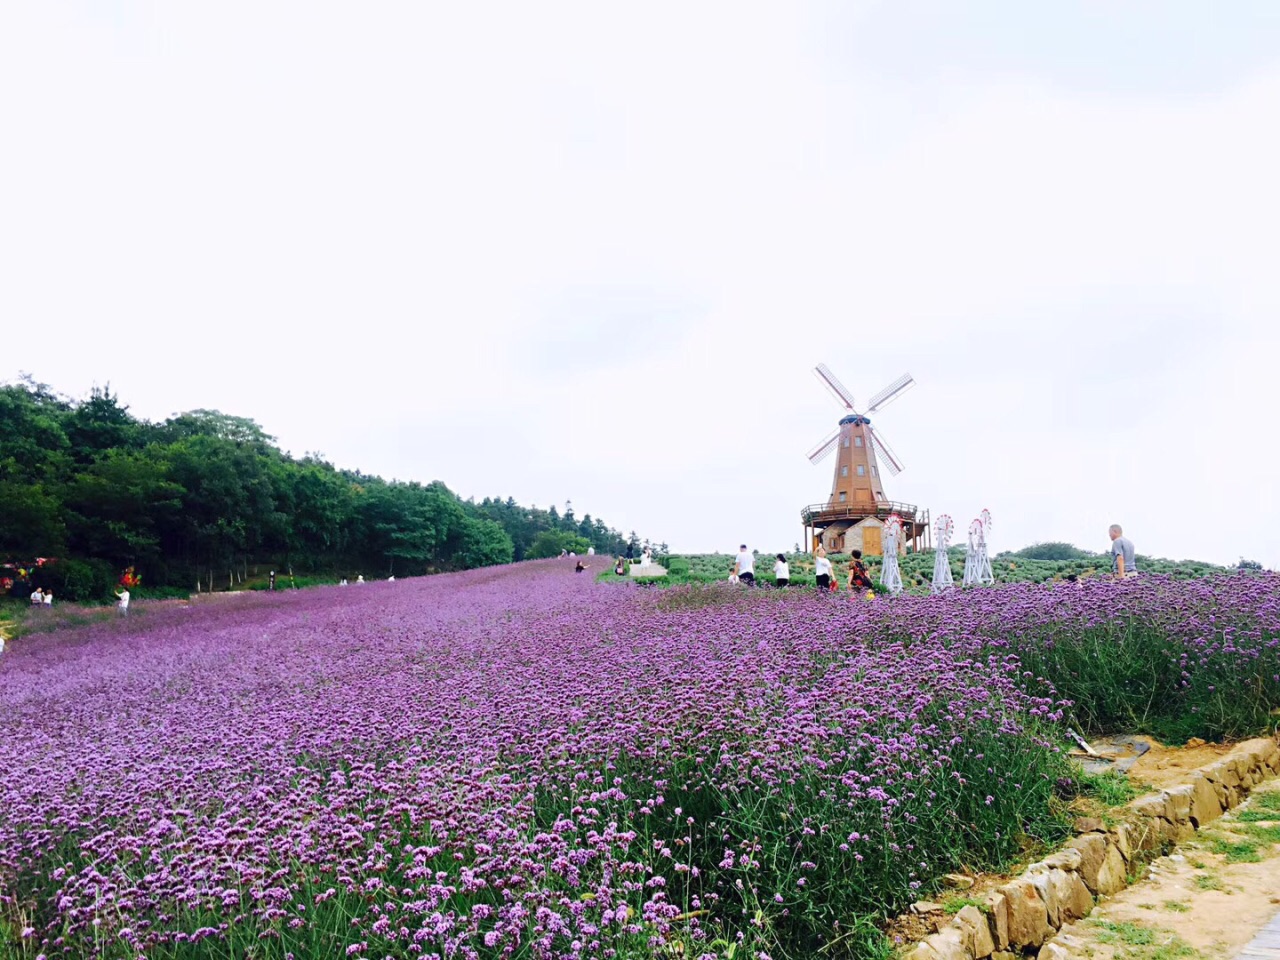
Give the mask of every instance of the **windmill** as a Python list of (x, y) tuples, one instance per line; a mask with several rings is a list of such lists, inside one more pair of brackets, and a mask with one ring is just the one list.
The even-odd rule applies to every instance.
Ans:
[[(902, 375), (872, 397), (864, 411), (857, 410), (853, 396), (825, 364), (819, 364), (813, 371), (845, 412), (834, 431), (808, 453), (809, 460), (816, 465), (835, 452), (836, 456), (831, 492), (827, 503), (808, 507), (801, 513), (806, 529), (806, 541), (812, 549), (814, 541), (809, 530), (820, 536), (829, 551), (838, 552), (859, 547), (868, 555), (879, 555), (882, 549), (882, 525), (890, 514), (897, 513), (903, 522), (899, 542), (918, 546), (918, 540), (928, 529), (927, 512), (923, 514), (913, 505), (890, 501), (884, 492), (882, 469), (894, 477), (902, 471), (903, 464), (879, 431), (874, 428), (870, 417), (907, 392), (916, 383), (909, 373)], [(850, 538), (847, 532), (856, 527), (859, 533)]]
[(950, 590), (955, 586), (951, 570), (948, 549), (954, 530), (954, 525), (950, 515), (944, 514), (937, 519), (935, 528), (936, 550), (931, 592), (936, 595)]
[(978, 517), (970, 523), (963, 581), (963, 586), (969, 586), (994, 583), (994, 577), (988, 553), (986, 534), (991, 528), (992, 518), (989, 510), (984, 509)]
[(892, 514), (884, 524), (883, 533), (883, 560), (880, 580), (892, 596), (898, 596), (903, 589), (899, 566), (897, 546), (902, 533), (902, 521), (896, 514)]

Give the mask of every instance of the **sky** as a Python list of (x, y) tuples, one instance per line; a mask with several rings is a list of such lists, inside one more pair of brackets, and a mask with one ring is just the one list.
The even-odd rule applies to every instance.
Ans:
[(442, 480), (462, 496), (499, 496), (591, 514), (684, 552), (789, 549), (801, 539), (800, 508), (827, 499), (831, 465), (804, 458), (843, 413), (810, 372), (825, 361), (862, 402), (905, 371), (918, 386), (873, 418), (907, 468), (885, 484), (889, 497), (953, 516), (958, 529), (987, 507), (994, 551), (1055, 539), (1106, 550), (1108, 524), (1120, 522), (1142, 554), (1280, 566), (1279, 454), (1271, 437), (1280, 314), (1280, 4), (1255, 2), (969, 0), (581, 3), (6, 0), (0, 13), (0, 381), (26, 373), (74, 398), (106, 383), (142, 418), (207, 407), (256, 419), (287, 450), (399, 480)]

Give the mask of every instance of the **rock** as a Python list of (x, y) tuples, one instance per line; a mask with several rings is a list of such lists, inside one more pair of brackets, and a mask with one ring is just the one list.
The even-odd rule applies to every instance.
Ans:
[(1069, 846), (1045, 859), (1042, 863), (1049, 868), (1067, 871), (1077, 871), (1082, 865), (1082, 855), (1077, 848)]
[(987, 914), (990, 919), (990, 927), (997, 952), (1007, 950), (1010, 944), (1009, 935), (1009, 921), (1008, 898), (1001, 892), (997, 891), (989, 895), (986, 900)]
[(1242, 781), (1244, 777), (1249, 771), (1250, 765), (1247, 759), (1239, 753), (1233, 753), (1227, 757), (1225, 762), (1229, 764), (1231, 768)]
[(966, 950), (961, 930), (953, 925), (927, 938), (926, 941), (940, 960), (975, 960)]
[(1266, 765), (1267, 759), (1276, 747), (1276, 742), (1268, 738), (1253, 738), (1239, 745), (1235, 752), (1242, 753), (1248, 760), (1251, 767), (1255, 770)]
[(1089, 947), (1081, 938), (1065, 933), (1061, 933), (1043, 946), (1037, 956), (1037, 960), (1065, 960), (1091, 956), (1093, 951)]
[(1132, 824), (1123, 822), (1116, 825), (1110, 832), (1111, 840), (1117, 847), (1126, 861), (1131, 860), (1135, 853), (1134, 840), (1135, 828)]
[(1163, 818), (1166, 814), (1166, 800), (1162, 794), (1152, 794), (1140, 798), (1132, 802), (1130, 806), (1134, 813), (1147, 818)]
[(1272, 773), (1280, 772), (1280, 746), (1274, 741), (1268, 741), (1268, 746), (1264, 755), (1263, 762)]
[(1059, 910), (1059, 901), (1051, 879), (1052, 871), (1045, 869), (1037, 870), (1033, 867), (1028, 869), (1024, 877), (1032, 883), (1045, 906), (1047, 924), (1055, 930), (1061, 925)]
[(1209, 781), (1226, 786), (1239, 786), (1239, 775), (1233, 764), (1223, 761), (1218, 761), (1202, 769), (1202, 773)]
[(1084, 834), (1092, 832), (1100, 832), (1104, 829), (1104, 825), (1100, 819), (1092, 817), (1080, 817), (1075, 820), (1073, 827), (1074, 831), (1078, 834)]
[(1036, 873), (1034, 867), (1028, 870), (1027, 877), (1035, 886), (1046, 906), (1047, 922), (1055, 929), (1087, 915), (1093, 908), (1093, 898), (1083, 881), (1076, 873), (1054, 868)]
[(1230, 808), (1229, 805), (1228, 788), (1222, 783), (1218, 781), (1209, 780), (1210, 785), (1214, 789), (1220, 808), (1225, 810)]
[(1097, 881), (1098, 895), (1109, 896), (1123, 889), (1126, 884), (1126, 867), (1124, 859), (1117, 848), (1113, 845), (1108, 844), (1102, 865), (1099, 870)]
[(1163, 792), (1172, 805), (1172, 816), (1167, 817), (1173, 822), (1179, 824), (1189, 822), (1192, 797), (1192, 787), (1187, 783)]
[(1021, 955), (1008, 951), (997, 951), (992, 954), (992, 960), (1022, 960)]
[(918, 914), (925, 914), (943, 911), (943, 906), (939, 903), (928, 901), (917, 901), (911, 905), (911, 912)]
[(967, 905), (957, 913), (954, 921), (961, 931), (964, 945), (969, 954), (977, 960), (988, 956), (995, 951), (995, 944), (987, 917), (973, 905)]
[(947, 887), (960, 890), (964, 890), (972, 888), (975, 882), (973, 878), (963, 874), (951, 873), (943, 876), (942, 881), (943, 885)]
[(1061, 872), (1060, 876), (1055, 875), (1055, 882), (1059, 899), (1060, 923), (1064, 925), (1087, 916), (1094, 908), (1094, 898), (1080, 876), (1076, 873)]
[(1074, 838), (1069, 845), (1081, 854), (1081, 862), (1077, 872), (1090, 892), (1097, 892), (1098, 873), (1105, 858), (1108, 844), (1104, 836), (1100, 834), (1090, 834)]
[(918, 943), (904, 955), (903, 960), (940, 960), (939, 956), (927, 940)]
[(1188, 748), (1194, 748), (1206, 745), (1206, 741), (1198, 737), (1192, 737), (1186, 742), (1185, 746)]
[(1207, 779), (1202, 776), (1196, 776), (1191, 785), (1192, 789), (1192, 801), (1190, 813), (1190, 817), (1196, 828), (1201, 828), (1221, 816), (1223, 811), (1216, 792)]
[(1048, 922), (1047, 908), (1035, 886), (1027, 879), (1019, 878), (1006, 885), (1002, 890), (1008, 902), (1008, 931), (1009, 943), (1018, 947), (1039, 946), (1054, 932)]
[(1132, 848), (1131, 861), (1148, 857), (1160, 850), (1163, 844), (1163, 825), (1169, 823), (1161, 818), (1145, 818), (1141, 821), (1130, 825), (1129, 837)]

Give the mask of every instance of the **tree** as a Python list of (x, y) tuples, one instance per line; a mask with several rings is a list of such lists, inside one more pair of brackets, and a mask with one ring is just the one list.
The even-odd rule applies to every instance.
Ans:
[(578, 521), (568, 500), (563, 513), (522, 506), (512, 496), (464, 500), (441, 483), (401, 483), (335, 468), (316, 453), (296, 459), (282, 452), (256, 421), (210, 409), (192, 410), (156, 424), (136, 418), (110, 387), (95, 388), (81, 401), (67, 399), (26, 375), (20, 382), (0, 384), (0, 549), (16, 558), (54, 557), (71, 593), (97, 596), (103, 578), (129, 564), (145, 570), (147, 585), (233, 582), (248, 575), (249, 564), (298, 564), (313, 571), (385, 570), (412, 573), (466, 568), (524, 558), (543, 534), (558, 535), (539, 548), (556, 555), (560, 550), (621, 552), (626, 543), (617, 530), (588, 515)]
[(94, 463), (85, 468), (63, 491), (72, 549), (75, 554), (106, 559), (115, 567), (156, 563), (160, 558), (161, 531), (174, 524), (182, 505), (183, 488), (168, 479), (169, 463), (152, 455), (120, 449), (110, 449)]
[(64, 427), (72, 454), (78, 462), (88, 463), (105, 452), (134, 447), (140, 436), (139, 424), (128, 414), (128, 408), (120, 404), (118, 397), (112, 394), (109, 386), (102, 388), (94, 387), (88, 399), (75, 406), (65, 418)]
[(22, 558), (42, 556), (58, 557), (65, 551), (66, 529), (61, 517), (58, 502), (39, 486), (0, 480), (0, 552)]
[(1068, 560), (1085, 559), (1093, 555), (1088, 552), (1071, 544), (1063, 542), (1038, 542), (1016, 551), (1012, 555), (1028, 559), (1047, 560)]
[(575, 534), (564, 531), (554, 530), (548, 530), (541, 533), (535, 538), (527, 556), (532, 559), (555, 557), (560, 555), (562, 551), (578, 553), (585, 553), (590, 546), (589, 542)]
[(500, 525), (494, 521), (483, 519), (467, 519), (464, 525), (461, 545), (456, 555), (459, 565), (465, 568), (471, 568), (510, 563), (514, 555), (514, 548), (511, 539)]

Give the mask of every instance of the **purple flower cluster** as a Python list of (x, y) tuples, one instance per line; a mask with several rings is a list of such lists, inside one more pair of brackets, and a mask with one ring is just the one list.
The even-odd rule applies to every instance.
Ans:
[(591, 582), (558, 560), (428, 578), (150, 611), (136, 618), (16, 643), (0, 667), (0, 911), (25, 918), (24, 942), (47, 956), (164, 957), (633, 957), (681, 940), (688, 955), (721, 955), (733, 941), (761, 956), (804, 950), (845, 935), (852, 917), (898, 907), (959, 858), (996, 860), (1017, 849), (1019, 833), (1050, 822), (1047, 799), (1065, 766), (1050, 739), (1066, 705), (1044, 672), (1027, 668), (1028, 642), (1051, 645), (1060, 634), (1122, 634), (1134, 621), (1168, 623), (1191, 677), (1232, 661), (1273, 659), (1280, 595), (1275, 577), (1208, 585), (1156, 581), (1100, 587), (1022, 587), (875, 603), (732, 589), (650, 591)]

